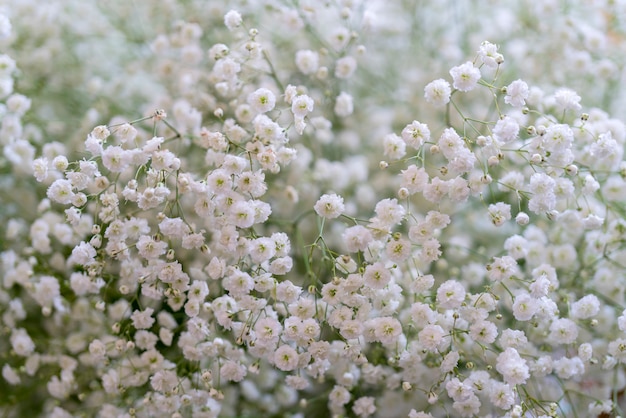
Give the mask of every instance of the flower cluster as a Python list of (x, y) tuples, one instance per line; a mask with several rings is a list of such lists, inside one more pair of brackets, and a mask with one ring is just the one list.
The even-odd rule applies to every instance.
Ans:
[[(444, 13), (439, 3), (408, 12), (385, 1), (299, 2), (265, 1), (206, 6), (205, 2), (143, 3), (111, 1), (104, 10), (77, 0), (58, 0), (44, 6), (21, 0), (0, 16), (0, 141), (4, 149), (0, 162), (0, 304), (1, 412), (9, 416), (39, 415), (56, 417), (383, 416), (422, 418), (445, 416), (562, 417), (623, 415), (626, 353), (626, 287), (623, 283), (626, 234), (626, 123), (610, 114), (625, 98), (613, 89), (623, 64), (612, 57), (626, 45), (626, 26), (608, 3), (588, 16), (583, 5), (564, 14), (554, 2), (491, 4), (495, 31), (466, 17), (458, 33), (428, 17)], [(63, 44), (72, 46), (76, 61), (64, 56)], [(534, 31), (548, 37), (533, 49)], [(464, 1), (446, 5), (463, 14)], [(407, 44), (407, 32), (423, 35)]]

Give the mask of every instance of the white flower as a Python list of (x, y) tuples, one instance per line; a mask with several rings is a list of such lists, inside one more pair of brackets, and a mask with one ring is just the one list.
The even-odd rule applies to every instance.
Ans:
[(97, 361), (105, 360), (107, 349), (106, 351), (106, 346), (102, 341), (98, 339), (94, 339), (89, 345), (89, 351), (93, 359)]
[(512, 308), (515, 319), (519, 321), (528, 321), (534, 316), (537, 311), (539, 307), (537, 300), (529, 295), (528, 293), (523, 293), (516, 296)]
[(582, 319), (587, 319), (592, 317), (598, 314), (600, 310), (600, 302), (598, 298), (594, 295), (586, 295), (571, 305), (570, 314), (571, 318)]
[(496, 226), (501, 226), (507, 221), (511, 219), (511, 209), (510, 205), (502, 202), (498, 202), (495, 204), (489, 204), (488, 210), (492, 223)]
[(388, 345), (396, 343), (398, 341), (398, 337), (402, 334), (402, 327), (400, 322), (396, 319), (392, 317), (380, 317), (375, 319), (374, 332), (375, 338), (383, 344)]
[(220, 369), (220, 377), (228, 381), (241, 382), (245, 377), (247, 373), (247, 370), (245, 366), (237, 362), (230, 360), (226, 360)]
[(385, 225), (390, 226), (397, 224), (401, 222), (406, 212), (403, 206), (398, 203), (397, 199), (391, 199), (387, 198), (380, 201), (376, 204), (375, 208), (375, 212), (379, 221), (383, 222)]
[(323, 194), (318, 200), (314, 206), (315, 212), (320, 216), (329, 219), (338, 218), (345, 210), (345, 208), (342, 197), (336, 194)]
[(317, 52), (309, 50), (300, 50), (296, 52), (295, 62), (298, 68), (302, 73), (307, 75), (314, 74), (318, 70), (319, 66), (319, 55)]
[(125, 150), (118, 146), (110, 146), (102, 151), (102, 162), (105, 167), (112, 172), (119, 173), (125, 170), (129, 165), (131, 161), (129, 152)]
[(27, 331), (21, 328), (17, 328), (12, 330), (10, 339), (11, 345), (15, 353), (19, 356), (26, 357), (33, 353), (35, 349), (35, 345)]
[(359, 417), (368, 417), (375, 413), (377, 409), (375, 405), (375, 398), (367, 396), (364, 396), (357, 399), (354, 403), (352, 407), (352, 411)]
[(496, 339), (498, 334), (498, 330), (496, 325), (489, 321), (477, 321), (470, 326), (470, 336), (473, 340), (482, 344), (489, 344), (493, 343)]
[(9, 37), (11, 35), (12, 31), (12, 25), (10, 19), (4, 14), (0, 14), (0, 39), (4, 39)]
[(83, 241), (73, 248), (71, 258), (76, 264), (87, 266), (95, 262), (96, 251), (92, 245)]
[(136, 246), (138, 251), (141, 256), (147, 259), (153, 259), (157, 258), (162, 255), (167, 251), (167, 242), (161, 241), (156, 240), (150, 236), (146, 235), (142, 235), (138, 240)]
[(353, 99), (351, 95), (345, 92), (342, 92), (336, 97), (335, 102), (334, 111), (337, 116), (342, 117), (346, 117), (352, 114), (354, 110)]
[(14, 368), (12, 368), (8, 363), (3, 365), (2, 371), (2, 375), (5, 380), (10, 384), (13, 385), (17, 385), (21, 383), (21, 379), (19, 375)]
[(133, 326), (137, 329), (148, 329), (154, 324), (155, 320), (152, 316), (155, 311), (151, 308), (147, 308), (143, 311), (137, 310), (136, 309), (130, 317), (133, 323)]
[(570, 148), (573, 142), (574, 138), (573, 132), (569, 126), (564, 124), (555, 124), (547, 128), (543, 137), (542, 143), (546, 150), (552, 153), (561, 153)]
[(63, 179), (56, 179), (52, 184), (47, 191), (47, 197), (51, 200), (58, 203), (63, 204), (70, 204), (74, 196), (74, 193), (72, 189), (72, 184), (69, 180)]
[(617, 340), (609, 342), (607, 349), (608, 354), (612, 356), (620, 363), (626, 363), (626, 339), (622, 338), (615, 339)]
[(242, 17), (240, 13), (239, 12), (234, 10), (231, 10), (225, 14), (224, 19), (224, 23), (227, 28), (232, 31), (238, 27), (242, 24)]
[(528, 366), (526, 361), (521, 357), (516, 349), (510, 347), (505, 349), (505, 351), (498, 355), (496, 362), (496, 369), (503, 377), (505, 382), (510, 385), (525, 384), (530, 375)]
[(114, 134), (118, 137), (121, 143), (124, 143), (132, 141), (136, 138), (137, 134), (137, 130), (129, 123), (125, 123), (114, 130)]
[(509, 104), (515, 107), (521, 107), (526, 104), (525, 100), (529, 97), (529, 88), (526, 82), (522, 80), (518, 79), (509, 84), (506, 89), (507, 94), (504, 99), (505, 103)]
[(32, 165), (33, 173), (38, 182), (45, 181), (48, 176), (48, 168), (49, 164), (47, 158), (41, 157), (33, 160)]
[(500, 382), (494, 381), (490, 387), (489, 396), (491, 403), (495, 406), (499, 408), (504, 410), (508, 410), (512, 407), (515, 402), (516, 396), (510, 385)]
[(451, 92), (451, 88), (449, 83), (441, 78), (437, 80), (433, 81), (426, 86), (424, 90), (425, 93), (424, 96), (428, 102), (436, 106), (442, 106), (446, 104), (450, 101)]
[(401, 132), (401, 136), (407, 145), (415, 149), (419, 149), (424, 143), (430, 140), (430, 131), (427, 125), (423, 123), (417, 121), (413, 121), (413, 122), (405, 126)]
[(363, 274), (364, 285), (374, 289), (382, 289), (390, 282), (391, 278), (391, 273), (388, 268), (385, 267), (383, 263), (379, 262), (375, 263), (367, 266)]
[(569, 319), (565, 318), (560, 318), (553, 320), (550, 326), (550, 331), (549, 338), (553, 344), (557, 345), (564, 344), (570, 344), (574, 342), (578, 336), (578, 328), (575, 322)]
[(293, 348), (286, 344), (280, 346), (274, 353), (273, 359), (275, 364), (278, 369), (285, 371), (291, 371), (296, 369), (298, 365), (299, 357), (297, 351)]
[(307, 95), (302, 94), (297, 96), (293, 99), (291, 108), (293, 113), (296, 117), (304, 117), (313, 110), (314, 106), (314, 102), (312, 98)]
[(248, 103), (255, 112), (260, 114), (265, 113), (270, 111), (275, 108), (276, 99), (274, 93), (268, 89), (264, 88), (259, 88), (254, 92), (249, 94), (247, 100)]
[(357, 67), (357, 63), (355, 59), (351, 56), (346, 56), (337, 60), (335, 64), (335, 76), (340, 79), (347, 79), (351, 77), (355, 72)]
[(404, 187), (408, 190), (410, 194), (414, 194), (423, 191), (429, 180), (429, 175), (423, 167), (418, 167), (413, 164), (408, 166), (406, 170), (401, 170), (402, 183), (402, 187)]
[(383, 143), (384, 155), (393, 160), (398, 160), (405, 156), (406, 150), (406, 145), (404, 141), (397, 135), (392, 133), (386, 135), (383, 139)]
[(466, 293), (465, 289), (462, 284), (455, 280), (448, 280), (440, 285), (437, 291), (436, 302), (439, 307), (447, 309), (459, 308), (465, 299)]
[(435, 352), (443, 341), (444, 337), (446, 334), (441, 326), (432, 324), (427, 324), (418, 334), (418, 339), (421, 346), (425, 349), (431, 352)]
[(487, 41), (484, 41), (481, 45), (479, 49), (478, 54), (482, 62), (487, 66), (495, 69), (500, 64), (504, 61), (502, 54), (498, 53), (498, 46)]
[(370, 243), (372, 242), (373, 238), (371, 231), (367, 228), (361, 225), (356, 225), (346, 229), (342, 235), (342, 238), (347, 248), (348, 252), (352, 253), (360, 251), (365, 251)]
[(564, 88), (557, 91), (554, 96), (556, 103), (560, 109), (564, 111), (568, 110), (572, 110), (577, 112), (581, 110), (580, 102), (581, 98), (575, 91), (565, 88)]
[(458, 90), (466, 92), (474, 89), (481, 77), (480, 71), (478, 68), (474, 67), (473, 63), (469, 61), (459, 66), (453, 67), (449, 72), (452, 77), (453, 81), (453, 87)]
[(502, 143), (508, 143), (518, 138), (519, 130), (519, 125), (516, 120), (508, 116), (506, 116), (500, 119), (499, 119), (492, 131), (495, 139)]

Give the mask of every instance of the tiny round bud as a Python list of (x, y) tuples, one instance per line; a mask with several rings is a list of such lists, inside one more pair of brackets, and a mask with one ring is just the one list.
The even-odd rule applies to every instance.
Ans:
[(582, 113), (580, 118), (581, 118), (582, 121), (587, 121), (589, 118), (589, 114), (587, 113)]
[(399, 189), (397, 194), (399, 199), (405, 199), (409, 197), (410, 195), (410, 194), (407, 188), (403, 187)]
[(544, 135), (546, 131), (546, 127), (544, 125), (540, 125), (536, 127), (537, 133), (538, 135), (542, 136)]
[(492, 181), (492, 177), (488, 174), (486, 174), (481, 177), (481, 183), (484, 184), (490, 184)]
[(430, 147), (430, 151), (432, 154), (436, 154), (440, 152), (439, 146), (435, 145), (433, 145)]
[(556, 210), (551, 210), (546, 213), (546, 214), (549, 220), (554, 220), (559, 216), (559, 212)]
[(543, 161), (543, 157), (539, 154), (533, 154), (531, 157), (530, 161), (532, 165), (533, 164), (537, 165), (539, 164)]
[(405, 381), (403, 382), (402, 383), (402, 387), (404, 391), (410, 391), (412, 388), (412, 386), (410, 382)]
[(93, 236), (92, 237), (89, 242), (94, 248), (100, 248), (100, 247), (102, 243), (102, 235), (98, 234), (97, 234)]
[(522, 114), (526, 115), (530, 113), (530, 109), (527, 107), (523, 107), (522, 110)]
[(488, 165), (490, 166), (494, 166), (498, 165), (500, 161), (498, 157), (499, 156), (490, 156), (488, 159)]
[(578, 167), (572, 163), (565, 168), (566, 173), (570, 176), (574, 176), (577, 175), (578, 171)]
[(258, 29), (254, 28), (251, 28), (248, 33), (251, 38), (253, 38), (257, 36), (258, 34)]
[(105, 310), (106, 304), (104, 301), (98, 301), (95, 306), (95, 308), (99, 311), (103, 311)]
[(321, 80), (325, 80), (328, 76), (329, 72), (327, 67), (323, 66), (317, 70), (316, 77)]
[(535, 127), (536, 126), (531, 125), (526, 128), (526, 131), (528, 135), (533, 136), (537, 135), (537, 131)]
[(167, 117), (167, 113), (162, 109), (156, 109), (153, 114), (153, 118), (156, 120), (161, 120), (166, 118)]
[(382, 169), (386, 169), (389, 165), (386, 161), (380, 161), (379, 164), (379, 168)]
[(523, 226), (528, 224), (529, 222), (529, 215), (524, 212), (519, 212), (516, 217), (515, 220), (517, 224)]
[(488, 142), (486, 137), (482, 135), (481, 135), (476, 138), (476, 144), (481, 147), (486, 146)]
[(224, 113), (223, 109), (221, 108), (217, 108), (213, 113), (216, 117), (221, 119), (223, 117)]

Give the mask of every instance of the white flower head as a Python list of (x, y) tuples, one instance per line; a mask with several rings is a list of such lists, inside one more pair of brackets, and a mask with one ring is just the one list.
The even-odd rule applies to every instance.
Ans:
[(518, 79), (509, 84), (506, 89), (507, 94), (506, 95), (504, 101), (512, 106), (517, 107), (521, 107), (526, 104), (526, 100), (529, 96), (529, 88), (527, 83), (522, 80)]
[(459, 66), (453, 67), (449, 72), (452, 77), (453, 81), (453, 86), (454, 88), (465, 92), (473, 90), (476, 86), (481, 77), (480, 70), (474, 66), (472, 62), (469, 61)]
[(247, 102), (255, 112), (260, 113), (265, 113), (270, 111), (275, 108), (276, 100), (275, 96), (273, 92), (266, 88), (260, 88), (248, 95)]
[(479, 49), (478, 54), (481, 60), (486, 66), (494, 69), (498, 67), (504, 60), (503, 56), (498, 51), (498, 46), (488, 41), (484, 41), (481, 45)]
[(338, 218), (345, 210), (344, 202), (342, 197), (336, 194), (323, 194), (318, 200), (314, 206), (315, 212), (320, 216), (329, 219)]
[(424, 90), (424, 96), (428, 102), (438, 107), (444, 106), (446, 104), (450, 101), (451, 92), (451, 88), (449, 83), (443, 79), (438, 79), (433, 81), (426, 86)]
[(224, 19), (224, 23), (227, 28), (231, 31), (234, 30), (240, 26), (241, 26), (242, 22), (242, 17), (240, 13), (235, 10), (231, 10), (225, 14)]
[(319, 55), (317, 52), (310, 50), (301, 50), (296, 52), (296, 56), (295, 59), (296, 65), (301, 72), (306, 75), (313, 74), (318, 70), (319, 66)]

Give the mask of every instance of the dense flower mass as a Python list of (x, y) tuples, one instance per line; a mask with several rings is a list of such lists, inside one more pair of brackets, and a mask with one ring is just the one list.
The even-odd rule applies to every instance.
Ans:
[(625, 75), (626, 23), (620, 2), (503, 1), (483, 2), (305, 1), (151, 2), (60, 0), (8, 0), (0, 10), (0, 261), (0, 414), (9, 417), (347, 417), (623, 417), (626, 406), (626, 246)]

